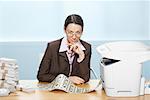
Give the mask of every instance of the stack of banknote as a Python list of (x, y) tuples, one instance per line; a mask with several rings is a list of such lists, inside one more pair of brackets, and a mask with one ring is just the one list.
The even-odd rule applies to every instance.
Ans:
[(17, 62), (15, 59), (1, 58), (0, 59), (0, 89), (7, 89), (11, 92), (15, 92), (16, 90), (16, 86), (18, 85), (19, 79), (19, 74), (18, 70), (19, 72)]

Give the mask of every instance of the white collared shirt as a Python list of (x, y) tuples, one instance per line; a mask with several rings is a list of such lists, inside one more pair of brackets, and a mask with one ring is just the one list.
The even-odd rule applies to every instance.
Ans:
[[(68, 43), (67, 38), (63, 38), (61, 42), (61, 43), (60, 47), (59, 52), (65, 52), (65, 50), (69, 61), (70, 68), (69, 75), (70, 77), (72, 70), (72, 65), (74, 58), (74, 54), (72, 51), (71, 53), (68, 47)], [(84, 46), (82, 45), (80, 41), (76, 42), (80, 45), (82, 50), (86, 50)], [(78, 60), (77, 59), (77, 61), (78, 61)], [(80, 62), (81, 62), (81, 61), (80, 60)]]

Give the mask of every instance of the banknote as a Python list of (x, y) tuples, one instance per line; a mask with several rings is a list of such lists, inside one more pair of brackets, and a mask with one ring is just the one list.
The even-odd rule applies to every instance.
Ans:
[(19, 75), (19, 70), (15, 70), (5, 69), (0, 69), (0, 73), (4, 74), (15, 75)]
[(101, 84), (101, 81), (99, 81), (99, 83), (93, 88), (85, 88), (79, 87), (72, 83), (68, 78), (69, 77), (67, 77), (63, 74), (59, 74), (51, 83), (45, 84), (38, 84), (38, 88), (42, 90), (49, 90), (50, 91), (58, 89), (56, 90), (62, 90), (69, 93), (85, 93), (93, 91)]
[(32, 93), (35, 92), (36, 89), (32, 87), (24, 86), (23, 86), (19, 84), (17, 85), (16, 86), (16, 90), (28, 93)]
[(9, 80), (18, 81), (19, 80), (19, 76), (15, 75), (10, 76), (12, 75), (2, 74), (0, 72), (0, 80)]
[(13, 70), (17, 70), (18, 69), (18, 65), (14, 64), (4, 63), (6, 62), (0, 62), (0, 69)]
[(10, 92), (9, 89), (4, 88), (0, 88), (0, 96), (8, 96)]
[(11, 84), (9, 84), (5, 82), (3, 82), (0, 87), (1, 88), (5, 88), (9, 89), (10, 92), (15, 92), (16, 90), (15, 86)]
[(4, 58), (0, 58), (0, 64), (2, 62), (11, 64), (15, 65), (13, 64), (17, 64), (17, 60), (16, 59)]
[(18, 81), (6, 80), (0, 80), (0, 86), (3, 86), (1, 85), (5, 83), (15, 86), (20, 82)]

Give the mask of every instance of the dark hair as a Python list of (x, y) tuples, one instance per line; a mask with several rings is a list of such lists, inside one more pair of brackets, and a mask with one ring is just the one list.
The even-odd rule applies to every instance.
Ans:
[(66, 29), (66, 27), (71, 23), (77, 24), (81, 26), (82, 27), (82, 31), (83, 31), (83, 27), (84, 25), (83, 20), (81, 16), (76, 14), (71, 14), (73, 15), (70, 15), (66, 18), (64, 26), (65, 31)]

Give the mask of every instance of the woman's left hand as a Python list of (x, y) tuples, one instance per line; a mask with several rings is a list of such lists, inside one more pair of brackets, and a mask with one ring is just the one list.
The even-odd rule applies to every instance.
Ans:
[(85, 82), (83, 79), (77, 76), (70, 76), (69, 79), (71, 81), (75, 84), (81, 84)]

